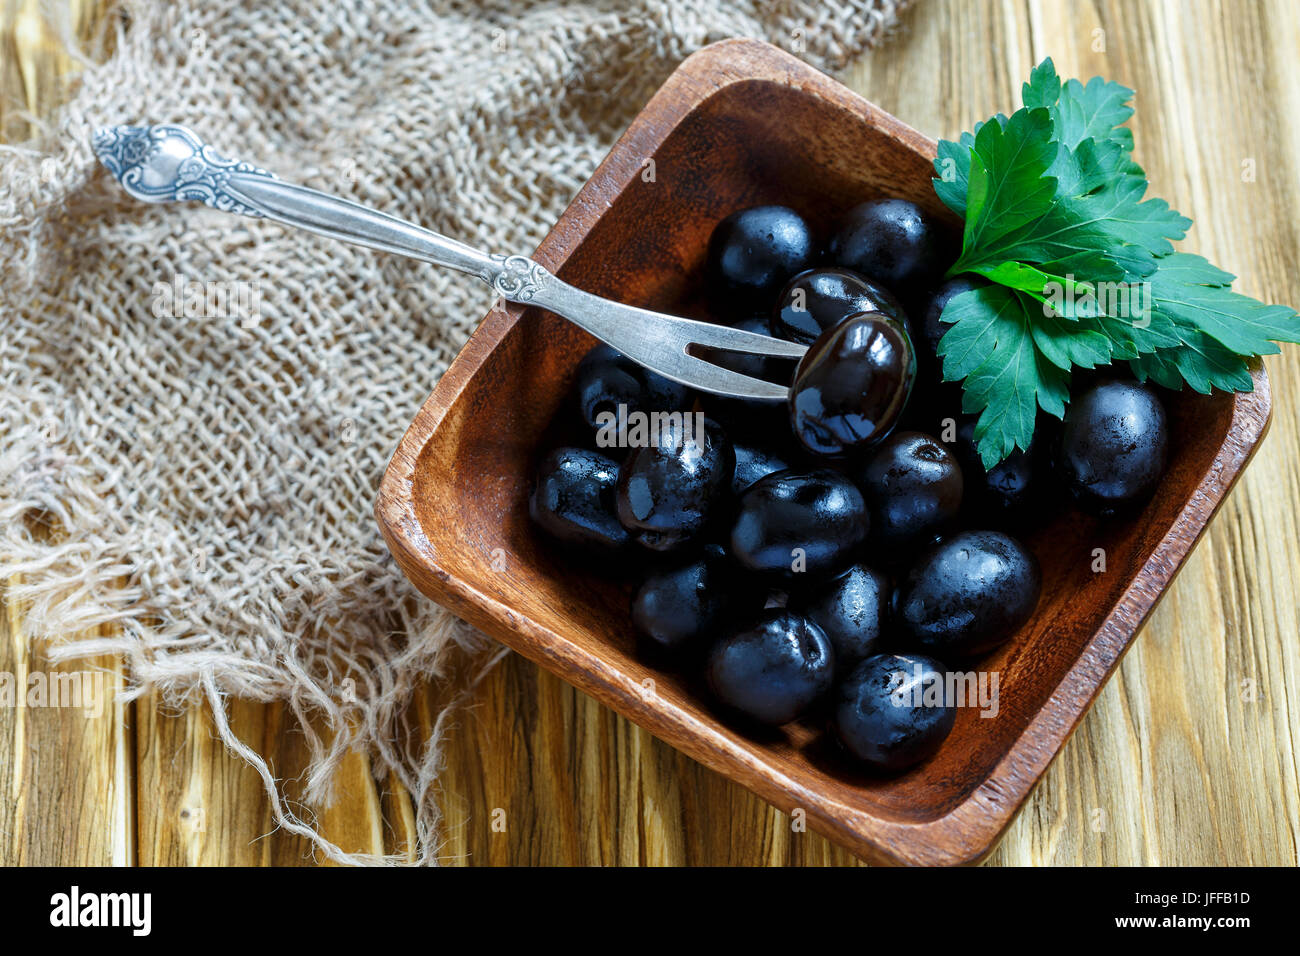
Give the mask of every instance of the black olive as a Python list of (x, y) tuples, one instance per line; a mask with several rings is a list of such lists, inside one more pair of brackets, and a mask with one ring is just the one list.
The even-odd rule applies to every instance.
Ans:
[(639, 543), (652, 550), (665, 551), (680, 547), (697, 536), (729, 496), (735, 465), (735, 456), (731, 442), (716, 423), (704, 418), (703, 435), (698, 434), (698, 416), (688, 415), (683, 418), (692, 423), (691, 428), (655, 428), (652, 444), (633, 450), (622, 466), (617, 488), (616, 507), (618, 518)]
[(702, 643), (716, 639), (722, 630), (744, 610), (754, 612), (761, 608), (761, 594), (739, 584), (737, 571), (718, 544), (705, 545), (698, 556), (686, 563), (654, 572), (645, 579), (632, 601), (632, 620), (642, 648), (656, 655), (677, 655), (702, 647)]
[(811, 586), (848, 566), (865, 541), (870, 525), (861, 491), (845, 475), (827, 468), (804, 472), (790, 470), (775, 472), (757, 480), (740, 498), (739, 511), (731, 531), (730, 542), (733, 558), (744, 568), (776, 582)]
[(736, 461), (732, 487), (733, 493), (739, 496), (759, 479), (774, 472), (789, 469), (789, 464), (777, 454), (759, 447), (737, 442), (734, 446)]
[(833, 647), (838, 671), (844, 675), (864, 658), (878, 652), (885, 635), (886, 619), (891, 593), (890, 583), (886, 576), (863, 564), (856, 564), (826, 586), (812, 593), (798, 605), (798, 610), (825, 632)]
[(614, 553), (622, 550), (631, 542), (631, 536), (618, 520), (615, 511), (615, 491), (619, 476), (619, 465), (601, 453), (577, 448), (563, 447), (552, 450), (540, 464), (534, 489), (529, 500), (530, 517), (539, 527), (565, 544), (599, 552)]
[(597, 418), (604, 412), (617, 414), (619, 405), (625, 406), (627, 411), (656, 412), (682, 411), (690, 408), (692, 403), (691, 390), (639, 365), (609, 346), (602, 343), (592, 348), (579, 363), (575, 376), (574, 390), (580, 418), (591, 428), (598, 429), (602, 423)]
[(815, 255), (814, 239), (806, 222), (797, 212), (784, 206), (770, 205), (747, 208), (728, 216), (716, 227), (711, 237), (708, 252), (708, 268), (711, 291), (728, 305), (739, 306), (753, 305), (772, 295), (794, 274), (808, 268)]
[(919, 655), (878, 654), (863, 660), (839, 687), (834, 712), (834, 725), (839, 740), (849, 753), (877, 770), (896, 773), (915, 765), (934, 754), (951, 732), (956, 720), (955, 702), (947, 698), (945, 667), (935, 659)]
[(910, 314), (912, 318), (908, 328), (917, 361), (917, 382), (900, 428), (928, 431), (934, 429), (935, 423), (947, 418), (959, 418), (962, 413), (962, 390), (960, 381), (943, 381), (942, 362), (937, 351), (941, 339), (952, 326), (941, 321), (940, 317), (948, 303), (960, 293), (989, 284), (979, 277), (962, 275), (946, 281), (931, 295), (919, 295), (920, 302)]
[(1110, 381), (1097, 385), (1071, 400), (1061, 431), (1057, 466), (1066, 486), (1082, 507), (1106, 515), (1144, 501), (1153, 493), (1166, 468), (1168, 444), (1167, 416), (1159, 398), (1152, 387), (1124, 381)]
[(932, 219), (917, 204), (901, 199), (879, 199), (863, 203), (850, 210), (838, 232), (831, 239), (828, 252), (831, 262), (862, 274), (883, 284), (897, 294), (901, 294), (939, 276), (943, 271), (946, 252), (944, 241)]
[(944, 335), (952, 328), (952, 324), (943, 322), (941, 318), (943, 311), (952, 300), (963, 293), (989, 285), (987, 281), (977, 276), (963, 275), (948, 279), (940, 285), (929, 300), (917, 328), (919, 341), (913, 341), (919, 357), (931, 362), (936, 362), (938, 357), (938, 346)]
[(1035, 556), (1016, 539), (997, 531), (965, 531), (944, 539), (921, 554), (902, 581), (894, 597), (894, 621), (908, 640), (920, 649), (949, 660), (982, 654), (1005, 642), (1028, 621), (1037, 604), (1041, 590), (1041, 573)]
[(963, 493), (963, 476), (957, 460), (941, 442), (921, 432), (897, 432), (887, 437), (874, 452), (861, 473), (860, 483), (871, 513), (873, 546), (897, 559), (941, 533), (960, 513)]
[(974, 436), (976, 421), (975, 416), (964, 416), (957, 426), (955, 440), (951, 446), (962, 467), (964, 479), (964, 499), (968, 509), (990, 510), (1010, 521), (1018, 522), (1025, 518), (1034, 502), (1038, 488), (1035, 480), (1038, 464), (1033, 443), (1029, 452), (1017, 449), (1001, 462), (986, 471), (980, 458)]
[(730, 708), (760, 723), (777, 726), (795, 719), (831, 687), (834, 669), (833, 651), (827, 637), (817, 626), (801, 616), (780, 608), (764, 612), (755, 623), (740, 629), (719, 641), (710, 652), (707, 667), (708, 682), (715, 695)]
[(908, 336), (902, 325), (873, 312), (851, 316), (822, 334), (800, 361), (788, 398), (794, 434), (809, 452), (835, 458), (880, 441), (895, 426), (905, 408), (915, 375), (915, 362)]
[(926, 390), (928, 401), (932, 407), (947, 406), (953, 409), (955, 415), (962, 411), (962, 385), (955, 381), (944, 381), (944, 362), (939, 356), (939, 342), (953, 325), (940, 319), (949, 303), (963, 293), (989, 284), (978, 276), (956, 276), (942, 283), (917, 311), (911, 329), (911, 342), (917, 351), (917, 377), (920, 383), (919, 389)]
[(902, 325), (906, 320), (903, 308), (894, 295), (882, 286), (850, 270), (836, 267), (810, 269), (792, 278), (781, 293), (770, 321), (770, 333), (778, 337), (802, 343), (812, 343), (825, 331), (851, 315), (863, 313), (878, 313)]

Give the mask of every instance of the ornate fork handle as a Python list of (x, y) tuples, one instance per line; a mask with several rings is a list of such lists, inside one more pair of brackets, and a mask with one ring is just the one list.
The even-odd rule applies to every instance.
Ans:
[(270, 172), (246, 162), (225, 158), (185, 127), (173, 125), (100, 128), (94, 135), (94, 150), (103, 163), (133, 197), (146, 202), (199, 201), (215, 209), (278, 222), (378, 250), (406, 255), (475, 275), (490, 283), (499, 295), (514, 302), (530, 302), (553, 277), (544, 267), (524, 256), (489, 255), (447, 237), (345, 199), (283, 181)]
[(652, 312), (599, 297), (563, 282), (533, 260), (521, 255), (489, 255), (442, 235), (359, 204), (285, 181), (258, 167), (221, 156), (188, 129), (174, 125), (100, 128), (94, 135), (94, 149), (103, 163), (133, 197), (148, 202), (198, 201), (216, 209), (271, 220), (336, 239), (387, 252), (409, 256), (478, 276), (508, 301), (533, 305), (563, 316), (639, 364), (673, 380), (723, 395), (781, 402), (788, 394), (785, 386), (748, 376), (690, 354), (695, 347), (799, 359), (806, 346), (749, 331)]

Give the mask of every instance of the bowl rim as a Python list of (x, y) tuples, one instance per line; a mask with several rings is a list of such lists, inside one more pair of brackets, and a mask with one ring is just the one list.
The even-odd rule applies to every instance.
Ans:
[[(1250, 368), (1255, 391), (1234, 394), (1227, 435), (1215, 458), (1180, 512), (1055, 688), (982, 781), (942, 815), (922, 821), (883, 818), (820, 793), (744, 749), (740, 735), (719, 723), (706, 723), (662, 697), (649, 707), (637, 682), (439, 565), (414, 509), (413, 476), (421, 452), (478, 371), (529, 307), (497, 301), (436, 385), (400, 441), (381, 481), (374, 510), (383, 536), (402, 569), (424, 593), (459, 616), (707, 766), (737, 782), (787, 813), (802, 807), (813, 828), (860, 855), (878, 862), (926, 865), (971, 864), (987, 857), (1086, 713), (1209, 524), (1272, 421), (1268, 375), (1257, 358)], [(534, 258), (549, 269), (558, 270), (608, 209), (601, 197), (618, 193), (642, 173), (642, 163), (705, 101), (733, 84), (760, 81), (786, 85), (828, 100), (932, 162), (937, 144), (823, 73), (768, 43), (734, 38), (706, 46), (683, 61), (632, 122), (535, 251)], [(652, 124), (643, 121), (650, 112), (662, 121)]]

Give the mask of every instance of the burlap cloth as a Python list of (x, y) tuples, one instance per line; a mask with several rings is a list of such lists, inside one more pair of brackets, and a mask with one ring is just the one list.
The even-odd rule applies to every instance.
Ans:
[(278, 825), (310, 837), (333, 860), (362, 863), (318, 836), (260, 756), (230, 732), (224, 699), (282, 700), (329, 733), (307, 735), (313, 754), (303, 793), (308, 804), (328, 800), (330, 775), (349, 746), (367, 750), (376, 775), (395, 773), (416, 800), (421, 863), (437, 859), (439, 740), (406, 726), (402, 714), (419, 682), (442, 673), (450, 648), (478, 645), (471, 630), (414, 592), (387, 553), (371, 514), (376, 487), (396, 442), (434, 383), (491, 303), (486, 286), (447, 271), (195, 206), (149, 207), (129, 199), (93, 160), (89, 141), (96, 125), (170, 121), (192, 126), (220, 150), (497, 252), (532, 250), (650, 93), (687, 54), (707, 43), (733, 35), (764, 37), (827, 69), (838, 68), (888, 31), (906, 0), (657, 0), (479, 4), (441, 0), (172, 0), (126, 3), (108, 18), (110, 59), (91, 65), (37, 143), (0, 148), (0, 567), (29, 632), (51, 639), (56, 660), (111, 653), (125, 657), (133, 694), (153, 686), (170, 705), (209, 700), (222, 738), (262, 774)]

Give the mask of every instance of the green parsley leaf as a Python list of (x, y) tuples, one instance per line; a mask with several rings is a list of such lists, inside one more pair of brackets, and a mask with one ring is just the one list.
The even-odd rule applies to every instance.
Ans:
[(1089, 369), (1110, 363), (1112, 358), (1112, 344), (1108, 336), (1094, 328), (1066, 321), (1044, 309), (1044, 314), (1035, 317), (1031, 324), (1031, 330), (1034, 342), (1042, 356), (1066, 373), (1075, 365)]
[(1144, 304), (1145, 314), (1130, 317), (1120, 314), (1127, 310), (1095, 301), (1078, 303), (1076, 319), (1086, 327), (1095, 329), (1110, 339), (1113, 358), (1119, 360), (1136, 358), (1140, 355), (1166, 348), (1175, 348), (1182, 344), (1185, 337), (1170, 318), (1157, 310), (1149, 303)]
[(1138, 357), (1128, 363), (1139, 381), (1151, 380), (1162, 386), (1180, 391), (1185, 383), (1196, 392), (1208, 395), (1215, 388), (1226, 391), (1252, 391), (1253, 383), (1244, 357), (1235, 354), (1204, 334), (1192, 333), (1185, 344)]
[(945, 380), (962, 381), (964, 411), (979, 414), (974, 436), (986, 469), (1031, 441), (1038, 410), (1063, 416), (1071, 370), (1127, 360), (1138, 379), (1174, 388), (1249, 390), (1252, 386), (1247, 358), (1277, 351), (1276, 342), (1300, 342), (1300, 316), (1288, 307), (1266, 304), (1231, 291), (1233, 276), (1195, 255), (1175, 251), (1173, 243), (1183, 238), (1192, 223), (1160, 199), (1148, 198), (1146, 174), (1132, 158), (1132, 89), (1098, 78), (1062, 81), (1049, 58), (1035, 68), (1021, 90), (1024, 107), (1008, 117), (1000, 113), (954, 140), (939, 143), (934, 188), (941, 201), (965, 220), (962, 253), (948, 275), (978, 274), (993, 284), (950, 300), (941, 319), (950, 326), (939, 344)]
[(1038, 407), (1061, 418), (1068, 395), (1068, 373), (1044, 358), (1035, 345), (1033, 313), (1042, 309), (1033, 299), (1017, 291), (992, 285), (957, 295), (944, 310), (943, 321), (953, 323), (939, 343), (945, 380), (963, 379), (963, 412), (979, 414), (974, 435), (985, 468), (991, 468), (1018, 447), (1027, 451), (1032, 440)]
[(958, 216), (965, 218), (971, 156), (977, 136), (989, 121), (1004, 126), (1009, 118), (999, 113), (990, 120), (977, 123), (972, 132), (963, 132), (956, 142), (939, 140), (934, 167), (937, 175), (933, 182), (936, 194)]
[(963, 132), (957, 142), (942, 140), (938, 143), (937, 156), (934, 162), (936, 177), (933, 181), (936, 194), (955, 214), (964, 218), (966, 214), (966, 198), (969, 180), (970, 158), (976, 137), (971, 132)]
[(1075, 78), (1063, 84), (1054, 119), (1058, 140), (1069, 149), (1073, 149), (1087, 138), (1100, 142), (1108, 140), (1113, 141), (1127, 152), (1131, 152), (1134, 145), (1131, 130), (1122, 125), (1133, 115), (1134, 109), (1128, 104), (1135, 92), (1117, 83), (1108, 82), (1099, 77), (1092, 77), (1085, 86)]
[(1156, 270), (1156, 257), (1173, 252), (1171, 240), (1182, 238), (1191, 223), (1159, 199), (1141, 201), (1146, 183), (1135, 183), (1127, 175), (1094, 192), (1078, 196), (1060, 196), (1043, 215), (1010, 232), (975, 246), (964, 245), (962, 255), (948, 274), (975, 271), (980, 267), (1014, 261), (1033, 264), (1088, 254), (1109, 259), (1130, 275), (1147, 276)]
[(1060, 97), (1062, 85), (1052, 60), (1049, 56), (1031, 71), (1030, 80), (1022, 86), (1022, 103), (1028, 109), (1041, 108), (1051, 109), (1055, 107)]
[(1230, 290), (1223, 281), (1225, 276), (1230, 283), (1232, 277), (1201, 257), (1185, 253), (1176, 253), (1160, 260), (1160, 268), (1150, 279), (1155, 308), (1182, 328), (1199, 331), (1230, 351), (1242, 356), (1273, 354), (1280, 350), (1273, 342), (1300, 342), (1300, 318), (1294, 310), (1281, 305), (1268, 305)]
[(1050, 207), (1057, 188), (1056, 181), (1045, 175), (1056, 154), (1056, 147), (1051, 138), (1051, 121), (1047, 110), (1019, 110), (1004, 124), (986, 123), (976, 135), (971, 154), (966, 205), (964, 248), (977, 248), (996, 244), (1000, 238), (1043, 215)]
[(997, 265), (979, 266), (970, 270), (1000, 285), (1027, 293), (1042, 301), (1047, 301), (1052, 285), (1059, 286), (1063, 291), (1068, 290), (1078, 293), (1088, 288), (1086, 284), (1078, 282), (1062, 274), (1046, 271), (1017, 262), (1008, 261)]

